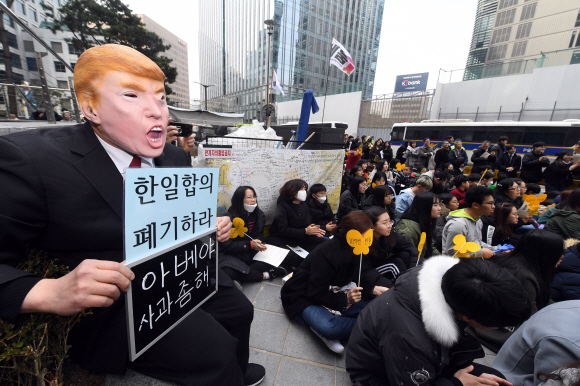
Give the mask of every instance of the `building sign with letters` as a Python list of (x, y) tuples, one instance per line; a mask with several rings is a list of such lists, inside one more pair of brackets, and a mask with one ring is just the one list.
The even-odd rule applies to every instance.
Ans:
[(214, 168), (131, 168), (126, 170), (124, 206), (124, 253), (127, 267), (136, 275), (128, 290), (126, 305), (130, 360), (134, 360), (177, 325), (217, 291), (217, 264), (216, 213), (219, 170)]
[(394, 93), (407, 92), (424, 91), (427, 87), (429, 73), (418, 73), (420, 74), (415, 74), (401, 75), (397, 76), (395, 86)]

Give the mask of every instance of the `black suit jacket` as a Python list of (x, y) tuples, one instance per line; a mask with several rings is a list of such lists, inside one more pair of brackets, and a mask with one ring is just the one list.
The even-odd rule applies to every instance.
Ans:
[[(505, 151), (501, 156), (498, 161), (497, 166), (501, 174), (502, 173), (506, 173), (511, 178), (517, 178), (517, 173), (520, 169), (522, 160), (520, 155), (514, 154), (511, 158), (510, 162), (510, 155)], [(507, 172), (507, 167), (512, 167), (515, 169), (511, 172)]]
[[(16, 318), (26, 295), (40, 279), (14, 267), (26, 257), (26, 246), (39, 248), (72, 270), (84, 259), (97, 259), (121, 262), (123, 258), (123, 179), (115, 165), (98, 140), (89, 123), (79, 125), (29, 131), (0, 137), (0, 317), (11, 320)], [(126, 329), (124, 295), (109, 308), (93, 308), (93, 315), (87, 316), (72, 330), (70, 338), (71, 353), (82, 365), (91, 370), (121, 373), (125, 370), (128, 346)], [(155, 159), (155, 165), (161, 167), (191, 166), (190, 156), (180, 148), (166, 144), (161, 156)], [(230, 284), (224, 274), (219, 276), (220, 284)]]

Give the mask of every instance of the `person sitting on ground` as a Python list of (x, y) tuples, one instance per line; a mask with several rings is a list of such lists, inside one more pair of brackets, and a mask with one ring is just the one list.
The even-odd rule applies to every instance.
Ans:
[(544, 155), (544, 151), (546, 147), (545, 142), (537, 142), (533, 144), (533, 151), (526, 153), (523, 158), (520, 178), (526, 182), (539, 183), (542, 178), (542, 169), (549, 166), (550, 162), (547, 156)]
[(430, 192), (421, 192), (416, 195), (411, 205), (403, 214), (395, 229), (396, 231), (407, 238), (418, 249), (422, 233), (426, 233), (426, 241), (421, 254), (421, 258), (429, 258), (432, 256), (441, 254), (436, 248), (434, 235), (437, 221), (440, 215), (441, 210), (438, 196)]
[(553, 162), (545, 169), (543, 174), (545, 181), (545, 187), (546, 191), (565, 191), (573, 182), (573, 177), (574, 175), (578, 176), (580, 172), (580, 168), (578, 168), (580, 161), (575, 163), (572, 162), (573, 155), (571, 151), (566, 150), (561, 152)]
[(417, 265), (418, 249), (406, 238), (397, 232), (392, 228), (394, 223), (386, 210), (378, 207), (370, 207), (363, 212), (368, 216), (373, 224), (373, 233), (374, 239), (368, 256), (370, 264), (390, 282), (385, 286), (390, 287), (395, 282), (396, 278), (411, 268)]
[(337, 216), (338, 218), (338, 224), (340, 224), (343, 218), (352, 211), (363, 210), (363, 203), (365, 199), (365, 192), (367, 189), (367, 180), (361, 176), (356, 176), (351, 181), (347, 190), (346, 190), (341, 194)]
[(361, 166), (362, 170), (362, 175), (366, 178), (368, 179), (368, 173), (367, 169), (369, 165), (369, 163), (368, 159), (364, 158), (361, 158), (357, 163), (357, 165)]
[(395, 194), (394, 190), (391, 186), (387, 185), (382, 185), (376, 187), (373, 191), (371, 196), (367, 197), (367, 198), (363, 204), (363, 210), (373, 207), (377, 207), (386, 210), (391, 218), (395, 218), (396, 208), (394, 201)]
[[(383, 159), (378, 162), (376, 166), (376, 172), (381, 172), (385, 173), (387, 182), (393, 183), (394, 176), (392, 171), (390, 170), (389, 169), (389, 162)], [(371, 180), (375, 176), (370, 176)]]
[(343, 177), (343, 185), (341, 191), (344, 192), (344, 190), (348, 189), (348, 187), (353, 178), (357, 176), (362, 176), (364, 177), (363, 169), (361, 165), (356, 165), (349, 170), (351, 171), (345, 172), (345, 173)]
[(557, 197), (559, 202), (555, 204), (555, 202), (546, 208), (538, 220), (538, 223), (542, 224), (546, 224), (551, 216), (555, 210), (564, 208), (565, 202), (569, 196), (574, 190), (567, 190), (560, 193)]
[(416, 168), (416, 169), (419, 173), (419, 176), (424, 175), (428, 172), (427, 168), (426, 167), (421, 165), (417, 165)]
[(448, 141), (443, 141), (443, 142), (440, 149), (435, 152), (435, 169), (437, 170), (443, 166), (445, 164), (449, 162), (449, 159), (450, 145)]
[(478, 186), (480, 182), (482, 176), (480, 174), (476, 173), (472, 173), (466, 177), (468, 177), (469, 188), (476, 186)]
[(248, 230), (246, 235), (219, 243), (219, 266), (233, 280), (240, 282), (259, 282), (263, 280), (269, 280), (286, 275), (287, 271), (281, 267), (276, 267), (261, 261), (253, 261), (253, 257), (258, 253), (267, 249), (263, 241), (264, 237), (263, 231), (266, 223), (265, 213), (258, 207), (256, 192), (251, 186), (240, 186), (235, 191), (231, 200), (231, 205), (226, 214), (230, 219), (239, 218), (243, 220)]
[(384, 185), (387, 183), (387, 177), (385, 173), (383, 172), (375, 172), (371, 180), (371, 184), (367, 188), (365, 195), (367, 198), (371, 196), (373, 191), (376, 187)]
[(575, 239), (580, 239), (580, 227), (577, 225), (580, 224), (580, 188), (573, 190), (564, 203), (562, 209), (556, 209), (551, 215), (544, 229), (548, 230), (559, 235), (564, 239), (574, 238)]
[(459, 209), (459, 202), (456, 197), (448, 193), (444, 193), (437, 196), (439, 197), (441, 210), (439, 218), (437, 220), (434, 237), (437, 250), (442, 251), (443, 230), (447, 222), (448, 215), (452, 212)]
[(574, 239), (567, 239), (564, 244), (565, 249), (563, 258), (551, 283), (551, 298), (555, 301), (580, 300), (580, 240)]
[(467, 190), (465, 197), (465, 202), (466, 208), (457, 210), (450, 213), (446, 224), (443, 230), (443, 238), (442, 242), (443, 246), (443, 254), (455, 255), (456, 251), (453, 248), (455, 244), (453, 241), (454, 237), (460, 234), (464, 236), (467, 242), (474, 242), (480, 245), (481, 249), (476, 252), (469, 253), (469, 257), (480, 257), (489, 258), (494, 255), (494, 251), (498, 248), (488, 244), (482, 240), (482, 228), (483, 224), (480, 220), (481, 215), (491, 215), (495, 204), (491, 189), (482, 186), (478, 186)]
[(326, 187), (322, 184), (313, 184), (310, 188), (307, 204), (309, 208), (309, 212), (313, 223), (326, 231), (326, 237), (329, 237), (335, 233), (336, 233), (338, 227), (334, 218), (334, 214), (327, 200), (327, 194)]
[(518, 171), (520, 170), (522, 162), (521, 156), (517, 155), (515, 146), (505, 146), (505, 152), (498, 158), (497, 167), (499, 171), (498, 176), (498, 180), (502, 180), (506, 178), (518, 178)]
[(450, 177), (449, 173), (442, 171), (438, 171), (434, 173), (433, 178), (433, 186), (431, 190), (430, 191), (435, 194), (440, 195), (438, 194), (449, 193), (450, 191), (446, 185), (450, 178)]
[(497, 160), (495, 151), (490, 148), (490, 140), (485, 140), (480, 147), (474, 150), (472, 154), (471, 161), (473, 162), (472, 173), (482, 173), (485, 169), (492, 170)]
[(414, 198), (417, 193), (426, 192), (432, 188), (433, 182), (428, 176), (418, 178), (414, 187), (403, 190), (397, 199), (396, 206), (396, 217), (395, 222), (397, 223), (400, 219), (402, 215), (410, 206)]
[[(548, 305), (550, 301), (550, 286), (557, 267), (562, 258), (564, 241), (561, 237), (545, 230), (534, 229), (524, 234), (512, 252), (492, 258), (492, 262), (512, 274), (523, 286), (531, 303), (532, 314)], [(503, 329), (484, 331), (469, 329), (478, 339), (482, 344), (494, 352), (498, 352), (501, 347), (515, 329)]]
[(449, 156), (449, 161), (454, 167), (454, 174), (457, 175), (463, 174), (462, 168), (463, 168), (467, 165), (468, 159), (467, 154), (465, 150), (462, 146), (462, 142), (460, 139), (456, 139), (454, 148), (450, 151)]
[(487, 171), (482, 177), (482, 178), (479, 185), (490, 187), (493, 183), (495, 177), (493, 172), (489, 171)]
[(355, 385), (400, 386), (433, 385), (512, 385), (503, 380), (503, 374), (487, 366), (474, 363), (475, 359), (484, 357), (485, 353), (476, 339), (462, 332), (468, 325), (483, 329), (513, 326), (523, 322), (530, 317), (530, 303), (520, 283), (506, 271), (482, 259), (457, 259), (446, 256), (436, 256), (424, 262), (421, 266), (412, 269), (399, 277), (394, 287), (373, 301), (361, 312), (351, 335), (346, 356), (346, 369)]
[[(559, 369), (570, 366), (578, 369), (578, 358), (580, 358), (580, 347), (577, 328), (571, 327), (580, 325), (580, 300), (574, 300), (549, 305), (536, 313), (527, 321), (520, 326), (504, 344), (493, 362), (493, 367), (504, 374), (507, 380), (518, 386), (536, 386), (540, 384), (544, 386), (578, 386), (580, 378), (578, 371), (570, 374), (562, 374)], [(554, 375), (558, 374), (570, 378), (570, 382), (554, 382), (562, 378)]]
[(398, 193), (407, 188), (414, 186), (416, 181), (416, 178), (410, 166), (405, 166), (401, 172), (397, 172), (396, 176), (395, 189)]
[(521, 237), (521, 234), (515, 233), (514, 230), (518, 225), (519, 216), (517, 208), (511, 203), (506, 202), (496, 206), (492, 215), (488, 216), (481, 216), (481, 220), (483, 224), (482, 231), (482, 239), (488, 244), (495, 246), (508, 244), (515, 246)]
[(521, 208), (524, 203), (523, 198), (520, 193), (521, 188), (516, 179), (504, 179), (499, 182), (494, 190), (494, 196), (496, 207), (502, 204), (507, 202), (513, 204), (517, 209)]
[(281, 289), (282, 306), (290, 319), (300, 316), (332, 351), (341, 354), (345, 349), (338, 340), (348, 338), (356, 321), (356, 317), (375, 295), (379, 295), (388, 290), (382, 283), (388, 283), (368, 262), (368, 258), (353, 254), (353, 249), (347, 242), (346, 236), (349, 231), (355, 230), (364, 236), (373, 226), (370, 220), (363, 212), (351, 212), (346, 215), (340, 225), (340, 232), (331, 240), (312, 251), (305, 259), (303, 263)]
[[(318, 245), (326, 241), (325, 237), (326, 231), (319, 226), (313, 223), (308, 206), (306, 202), (308, 185), (305, 181), (298, 179), (294, 179), (286, 182), (280, 190), (280, 195), (277, 201), (274, 219), (270, 228), (270, 234), (269, 243), (284, 248), (287, 246), (299, 246), (310, 252)], [(288, 270), (292, 270), (300, 264), (302, 259), (298, 256), (293, 254), (289, 254), (295, 257), (289, 266), (285, 266)]]
[(465, 207), (465, 198), (466, 192), (469, 187), (469, 180), (468, 176), (464, 175), (459, 175), (454, 178), (455, 188), (449, 193), (456, 197), (458, 201), (461, 208)]

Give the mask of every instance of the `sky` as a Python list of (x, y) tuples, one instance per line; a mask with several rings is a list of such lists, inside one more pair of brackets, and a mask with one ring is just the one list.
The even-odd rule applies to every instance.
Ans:
[[(465, 67), (475, 19), (477, 0), (385, 0), (382, 29), (374, 91), (374, 95), (393, 93), (396, 75), (429, 72), (428, 89), (435, 88), (440, 70), (457, 70)], [(188, 43), (190, 86), (190, 96), (199, 98), (200, 94), (199, 86), (193, 81), (199, 81), (198, 22), (199, 0), (123, 0), (136, 13), (145, 14), (174, 34)], [(442, 79), (446, 78), (443, 72)]]

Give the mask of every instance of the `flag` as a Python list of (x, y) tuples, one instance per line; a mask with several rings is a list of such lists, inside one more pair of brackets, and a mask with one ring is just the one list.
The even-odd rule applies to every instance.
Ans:
[(282, 88), (281, 82), (279, 80), (276, 74), (275, 70), (274, 69), (273, 74), (272, 88), (276, 90), (281, 93), (284, 98), (285, 94)]
[(346, 49), (338, 41), (333, 38), (331, 55), (330, 58), (330, 64), (335, 66), (348, 75), (351, 75), (355, 68), (354, 63), (350, 55)]

